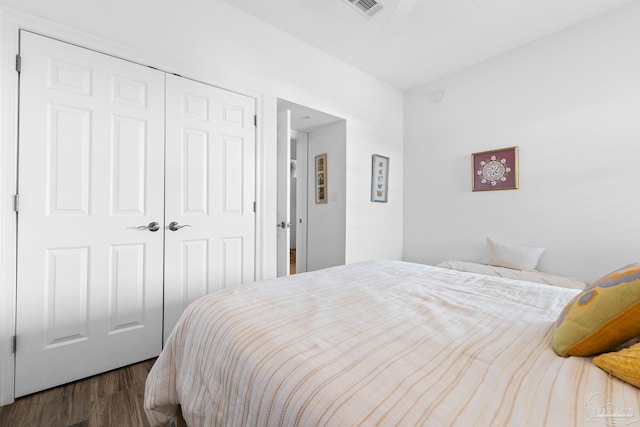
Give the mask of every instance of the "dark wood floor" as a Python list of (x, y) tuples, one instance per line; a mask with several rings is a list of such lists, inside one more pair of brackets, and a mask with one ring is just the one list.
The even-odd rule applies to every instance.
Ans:
[(14, 403), (0, 408), (0, 426), (7, 427), (95, 427), (102, 426), (134, 427), (149, 426), (143, 408), (144, 388), (146, 377), (156, 359), (152, 359), (140, 363), (65, 385), (17, 399)]
[(297, 249), (294, 248), (290, 249), (290, 275), (296, 274), (296, 250)]

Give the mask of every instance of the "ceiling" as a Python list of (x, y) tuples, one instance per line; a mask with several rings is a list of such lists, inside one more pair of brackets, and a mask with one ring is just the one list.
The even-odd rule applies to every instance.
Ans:
[(429, 82), (563, 29), (639, 0), (376, 0), (384, 7), (370, 19), (345, 0), (223, 0), (252, 15), (400, 89), (409, 89)]
[(288, 101), (282, 99), (278, 99), (278, 111), (287, 110), (291, 110), (291, 118), (290, 129), (303, 132), (309, 132), (315, 128), (342, 120), (341, 118), (304, 106)]

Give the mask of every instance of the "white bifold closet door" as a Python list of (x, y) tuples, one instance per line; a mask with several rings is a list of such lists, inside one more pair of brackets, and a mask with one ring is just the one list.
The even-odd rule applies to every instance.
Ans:
[(213, 290), (254, 279), (254, 107), (252, 99), (21, 30), (21, 54), (18, 188), (19, 192), (16, 327), (16, 397), (157, 356), (180, 313), (190, 301)]

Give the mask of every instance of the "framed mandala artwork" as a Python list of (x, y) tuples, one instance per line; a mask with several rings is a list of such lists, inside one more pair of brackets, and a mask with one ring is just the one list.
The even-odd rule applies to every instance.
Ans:
[(476, 153), (472, 153), (472, 191), (480, 191), (518, 189), (518, 147), (510, 147), (501, 149)]

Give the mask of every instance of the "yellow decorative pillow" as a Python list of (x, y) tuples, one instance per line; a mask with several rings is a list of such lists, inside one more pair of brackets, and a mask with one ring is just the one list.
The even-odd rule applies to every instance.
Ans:
[(640, 388), (640, 342), (628, 348), (623, 349), (617, 352), (603, 354), (594, 358), (593, 363), (600, 368), (612, 375), (628, 383)]
[(640, 335), (640, 263), (635, 263), (622, 268), (601, 278), (583, 291), (570, 301), (559, 316), (552, 344), (554, 351), (561, 356), (587, 356), (608, 351)]

